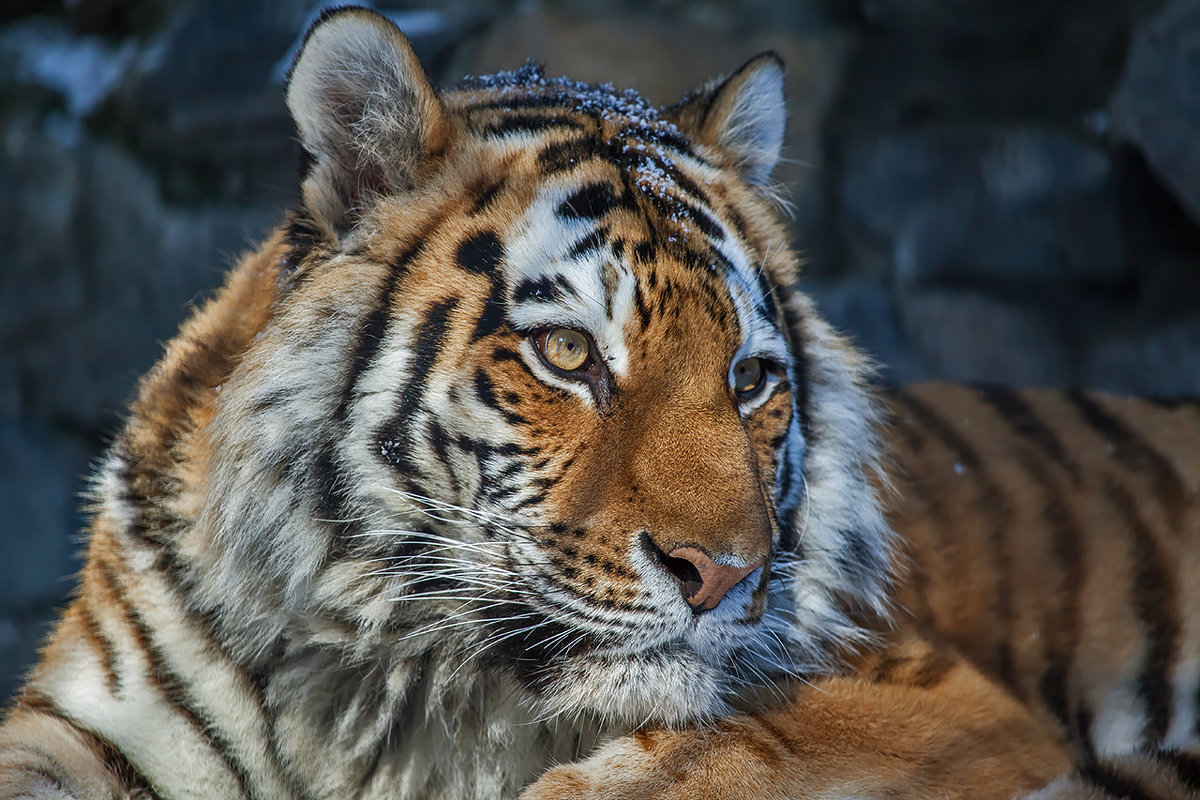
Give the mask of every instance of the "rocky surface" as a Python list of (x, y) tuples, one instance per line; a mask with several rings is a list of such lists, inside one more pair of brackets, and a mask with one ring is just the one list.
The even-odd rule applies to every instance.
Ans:
[[(545, 0), (531, 3), (455, 1), (428, 8), (379, 2), (407, 31), (436, 81), (516, 66), (528, 55), (545, 60), (549, 73), (636, 87), (661, 104), (764, 49), (776, 49), (789, 62), (789, 159), (777, 175), (793, 208), (796, 239), (807, 252), (809, 285), (832, 320), (880, 359), (884, 379), (899, 382), (936, 377), (1030, 385), (1084, 385), (1161, 394), (1200, 393), (1200, 60), (1200, 13), (1194, 0), (1063, 0), (1052, 4), (999, 0), (702, 0)], [(75, 570), (82, 474), (118, 421), (139, 374), (149, 367), (191, 303), (219, 282), (222, 269), (274, 224), (296, 193), (297, 153), (280, 94), (290, 51), (320, 4), (307, 0), (244, 3), (237, 0), (18, 0), (0, 6), (0, 266), (0, 540), (0, 697), (10, 692)]]

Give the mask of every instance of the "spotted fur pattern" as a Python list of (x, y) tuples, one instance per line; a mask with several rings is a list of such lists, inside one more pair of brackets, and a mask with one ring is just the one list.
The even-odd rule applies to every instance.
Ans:
[[(1060, 691), (1029, 692), (1015, 606), (1017, 576), (960, 610), (948, 594), (987, 559), (923, 561), (947, 530), (1007, 553), (1010, 526), (953, 517), (961, 506), (920, 482), (953, 460), (977, 476), (984, 462), (922, 394), (900, 395), (899, 526), (914, 546), (903, 556), (883, 515), (879, 408), (867, 389), (868, 367), (793, 287), (797, 271), (768, 183), (783, 138), (782, 67), (770, 54), (660, 110), (633, 94), (546, 77), (534, 65), (434, 91), (400, 32), (373, 12), (348, 8), (327, 14), (310, 32), (290, 76), (286, 97), (309, 160), (299, 208), (185, 326), (148, 377), (96, 477), (87, 559), (78, 590), (0, 732), (0, 798), (419, 798), (616, 797), (1010, 796), (1022, 792), (1107, 792), (1093, 777), (1136, 748), (1113, 748), (1094, 724), (1113, 712), (1092, 674), (1063, 676)], [(712, 608), (692, 608), (685, 552), (748, 574)], [(546, 333), (569, 330), (586, 339), (589, 361), (565, 370), (545, 353)], [(1190, 765), (1185, 722), (1144, 745)], [(1196, 666), (1180, 621), (1165, 652), (1187, 680)], [(889, 633), (893, 563), (914, 562)], [(1157, 710), (1150, 668), (1142, 668), (1133, 699)], [(1158, 480), (1157, 462), (1129, 444), (1122, 453)], [(753, 390), (740, 390), (735, 366), (761, 365)], [(991, 508), (984, 478), (971, 484), (974, 505)], [(1190, 521), (1186, 491), (1166, 522)], [(1018, 414), (1018, 441), (1038, 437)]]

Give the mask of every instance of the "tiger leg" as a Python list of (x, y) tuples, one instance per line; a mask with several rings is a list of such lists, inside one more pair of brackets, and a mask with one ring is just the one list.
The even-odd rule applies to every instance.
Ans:
[(640, 731), (611, 742), (591, 758), (551, 770), (526, 790), (521, 800), (689, 799), (703, 796), (725, 800), (815, 800), (819, 798), (886, 797), (892, 800), (917, 800), (931, 797), (1008, 800), (1039, 788), (1072, 769), (1068, 748), (1005, 691), (955, 654), (917, 641), (892, 649), (854, 677), (824, 679), (798, 691), (789, 703), (777, 709), (717, 721), (703, 729)]

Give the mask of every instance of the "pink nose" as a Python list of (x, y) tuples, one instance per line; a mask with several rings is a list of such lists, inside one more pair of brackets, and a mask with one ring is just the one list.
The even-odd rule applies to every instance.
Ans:
[(734, 566), (717, 563), (700, 549), (683, 545), (672, 550), (667, 557), (688, 562), (694, 569), (694, 573), (686, 568), (670, 570), (680, 579), (685, 601), (697, 611), (706, 611), (715, 608), (727, 592), (757, 568), (766, 566), (766, 555), (745, 566)]

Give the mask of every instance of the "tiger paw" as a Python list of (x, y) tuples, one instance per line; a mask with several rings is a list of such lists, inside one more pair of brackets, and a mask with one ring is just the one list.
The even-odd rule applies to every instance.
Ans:
[(756, 737), (747, 735), (736, 721), (723, 721), (714, 728), (682, 731), (642, 731), (614, 740), (588, 759), (550, 769), (520, 795), (519, 800), (693, 800), (699, 796), (727, 800), (800, 800), (818, 797), (805, 790), (794, 770), (799, 764), (789, 763), (770, 747), (763, 748)]

